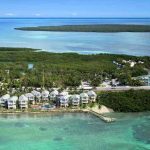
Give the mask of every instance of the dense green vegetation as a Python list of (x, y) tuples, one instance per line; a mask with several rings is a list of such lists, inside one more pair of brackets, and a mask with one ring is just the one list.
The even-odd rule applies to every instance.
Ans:
[(56, 31), (73, 32), (150, 32), (150, 25), (66, 25), (62, 26), (44, 26), (32, 27), (28, 27), (14, 28), (18, 30), (31, 31)]
[(115, 110), (113, 111), (124, 112), (135, 112), (150, 111), (150, 91), (142, 90), (137, 91), (131, 90), (130, 91), (118, 92), (110, 92), (100, 93), (98, 97), (98, 99), (99, 103), (111, 108)]
[[(121, 55), (100, 54), (94, 55), (82, 55), (74, 53), (52, 53), (37, 51), (31, 49), (11, 48), (0, 48), (0, 82), (7, 83), (7, 87), (23, 87), (21, 86), (30, 87), (28, 86), (41, 87), (44, 83), (46, 87), (63, 87), (61, 88), (70, 87), (77, 87), (81, 84), (81, 80), (85, 81), (89, 81), (93, 86), (97, 86), (102, 83), (105, 79), (111, 80), (113, 78), (117, 78), (124, 85), (138, 85), (142, 84), (137, 81), (132, 80), (132, 76), (137, 76), (147, 74), (147, 72), (144, 68), (150, 69), (150, 57), (140, 57)], [(144, 64), (138, 64), (132, 69), (129, 65), (125, 65), (119, 69), (112, 61), (120, 61), (124, 59), (138, 61), (144, 61)], [(31, 69), (28, 69), (28, 64), (32, 64), (35, 66)], [(43, 83), (43, 73), (45, 78)], [(9, 69), (9, 74), (7, 73)]]

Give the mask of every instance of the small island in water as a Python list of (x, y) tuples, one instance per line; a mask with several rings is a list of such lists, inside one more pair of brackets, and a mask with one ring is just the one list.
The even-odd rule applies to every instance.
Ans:
[(111, 24), (104, 24), (102, 25), (69, 25), (53, 26), (45, 26), (29, 27), (25, 27), (15, 28), (16, 30), (31, 31), (51, 31), (68, 32), (150, 32), (150, 25), (127, 25)]

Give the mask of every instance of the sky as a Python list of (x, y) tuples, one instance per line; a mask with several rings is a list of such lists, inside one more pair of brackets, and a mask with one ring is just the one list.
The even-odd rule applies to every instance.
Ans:
[(150, 17), (150, 0), (0, 0), (0, 17)]

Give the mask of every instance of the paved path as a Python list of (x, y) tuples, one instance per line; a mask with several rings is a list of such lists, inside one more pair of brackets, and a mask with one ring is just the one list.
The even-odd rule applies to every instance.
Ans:
[(125, 91), (133, 89), (134, 90), (143, 90), (141, 89), (146, 90), (150, 90), (150, 86), (141, 86), (137, 87), (125, 86), (119, 86), (117, 87), (98, 87), (97, 86), (96, 91)]

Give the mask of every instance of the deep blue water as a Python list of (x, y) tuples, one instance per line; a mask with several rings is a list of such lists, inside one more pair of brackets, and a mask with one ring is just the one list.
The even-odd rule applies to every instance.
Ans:
[(15, 27), (36, 26), (59, 25), (63, 25), (86, 24), (143, 24), (150, 25), (150, 19), (147, 18), (143, 19), (100, 19), (96, 18), (90, 19), (91, 18), (81, 19), (60, 19), (56, 18), (50, 19), (49, 18), (45, 19), (36, 19), (34, 18), (30, 19), (26, 18), (26, 19), (21, 18), (17, 19), (6, 19), (0, 18), (0, 47), (23, 47), (36, 48), (52, 52), (75, 52), (83, 54), (107, 53), (122, 54), (136, 55), (141, 56), (146, 55), (150, 55), (150, 33), (93, 33), (77, 33), (73, 32), (69, 33), (65, 32), (44, 32), (38, 31), (34, 32), (30, 31), (20, 31), (14, 30)]

